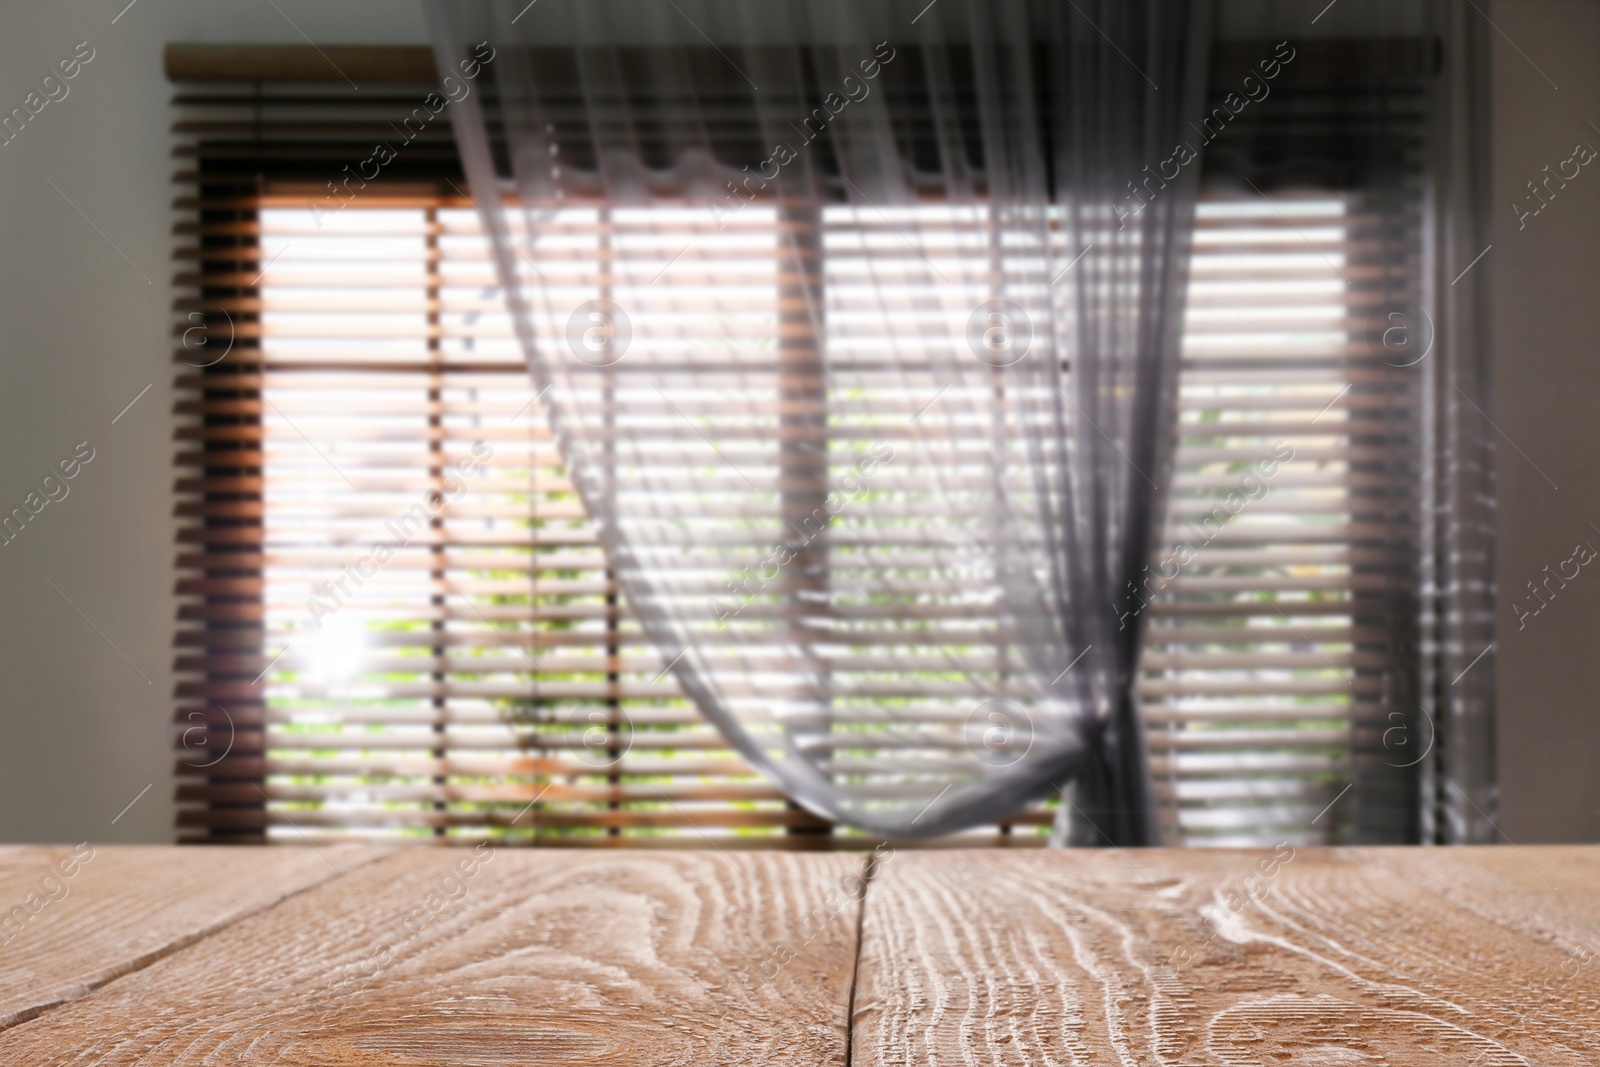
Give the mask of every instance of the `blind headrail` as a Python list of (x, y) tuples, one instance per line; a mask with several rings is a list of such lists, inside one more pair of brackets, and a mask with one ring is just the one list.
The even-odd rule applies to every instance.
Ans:
[(174, 82), (258, 82), (420, 84), (438, 80), (432, 49), (426, 46), (308, 45), (240, 45), (172, 42), (165, 47), (164, 67), (167, 78)]

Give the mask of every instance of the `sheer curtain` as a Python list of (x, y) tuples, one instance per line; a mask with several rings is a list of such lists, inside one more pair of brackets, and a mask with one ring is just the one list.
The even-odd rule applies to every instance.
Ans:
[(1496, 843), (1495, 685), (1493, 552), (1495, 432), (1489, 415), (1489, 273), (1473, 267), (1490, 245), (1489, 163), (1489, 23), (1481, 13), (1438, 1), (1428, 6), (1428, 30), (1440, 40), (1440, 65), (1427, 98), (1427, 233), (1423, 288), (1432, 321), (1433, 358), (1424, 362), (1422, 596), (1422, 645), (1420, 753), (1420, 838), (1427, 844)]
[(482, 92), (447, 92), (464, 165), (549, 428), (641, 630), (698, 711), (795, 801), (830, 819), (883, 834), (938, 834), (1003, 818), (1064, 786), (1077, 842), (1149, 843), (1155, 836), (1134, 686), (1153, 544), (1168, 484), (1182, 303), (1199, 162), (1191, 129), (1203, 102), (1212, 13), (1207, 3), (851, 2), (577, 2), (430, 4), (440, 71), (473, 73)]

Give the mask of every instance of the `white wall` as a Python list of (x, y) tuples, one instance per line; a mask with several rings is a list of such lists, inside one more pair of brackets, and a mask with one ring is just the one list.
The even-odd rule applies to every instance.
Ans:
[[(125, 0), (55, 0), (48, 4), (6, 0), (0, 7), (0, 113), (9, 113), (76, 43), (88, 40), (96, 55), (70, 84), (69, 96), (44, 108), (0, 153), (0, 513), (8, 513), (77, 442), (89, 441), (96, 456), (0, 555), (0, 841), (171, 841), (173, 834), (171, 733), (174, 607), (171, 385), (174, 367), (167, 338), (173, 241), (170, 86), (162, 72), (162, 49), (168, 41), (305, 43), (417, 43), (426, 43), (419, 5), (411, 2), (284, 0), (140, 0), (124, 12)], [(110, 422), (147, 384), (153, 387), (114, 426)], [(148, 785), (154, 786), (113, 825), (113, 818)]]
[(1569, 557), (1580, 539), (1600, 549), (1600, 484), (1600, 164), (1591, 164), (1520, 231), (1510, 203), (1527, 196), (1526, 183), (1568, 157), (1579, 140), (1600, 149), (1600, 71), (1600, 5), (1588, 0), (1510, 0), (1494, 3), (1493, 70), (1494, 247), (1482, 263), (1493, 272), (1495, 380), (1492, 416), (1504, 434), (1498, 444), (1498, 754), (1503, 832), (1515, 843), (1600, 839), (1600, 566), (1591, 565), (1519, 632), (1512, 600), (1529, 601), (1525, 583)]

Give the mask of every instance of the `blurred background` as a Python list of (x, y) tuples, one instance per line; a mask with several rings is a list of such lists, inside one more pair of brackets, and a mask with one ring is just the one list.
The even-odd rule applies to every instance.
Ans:
[[(181, 530), (196, 525), (181, 458), (195, 394), (182, 377), (212, 358), (183, 348), (197, 209), (184, 148), (207, 136), (193, 99), (229, 82), (168, 78), (168, 45), (433, 46), (422, 9), (411, 4), (61, 0), (0, 11), (0, 109), (27, 107), (31, 115), (0, 151), (0, 511), (27, 506), (30, 519), (0, 550), (0, 840), (13, 842), (441, 836), (498, 824), (533, 796), (549, 842), (598, 843), (623, 837), (826, 837), (828, 824), (798, 809), (747, 768), (707, 766), (729, 753), (670, 687), (661, 658), (558, 669), (527, 721), (472, 717), (504, 695), (463, 681), (446, 696), (417, 698), (398, 669), (383, 674), (390, 701), (457, 702), (450, 736), (424, 715), (330, 719), (316, 708), (379, 702), (373, 678), (341, 676), (366, 637), (331, 623), (282, 684), (289, 695), (236, 725), (249, 739), (235, 751), (214, 714), (188, 715), (219, 702), (173, 635), (203, 623)], [(1590, 764), (1599, 750), (1600, 593), (1579, 576), (1528, 618), (1532, 588), (1600, 532), (1595, 340), (1600, 337), (1600, 186), (1586, 174), (1566, 183), (1545, 218), (1521, 218), (1533, 183), (1600, 132), (1600, 6), (1580, 0), (1481, 0), (1486, 60), (1480, 157), (1459, 158), (1489, 209), (1484, 255), (1466, 266), (1485, 309), (1483, 417), (1492, 421), (1493, 651), (1475, 799), (1494, 836), (1520, 843), (1600, 841), (1600, 786)], [(1392, 835), (1326, 807), (1362, 778), (1358, 733), (1375, 727), (1311, 680), (1349, 669), (1372, 686), (1379, 764), (1392, 767), (1454, 740), (1420, 717), (1385, 720), (1384, 701), (1415, 680), (1399, 656), (1381, 663), (1347, 643), (1306, 641), (1304, 668), (1186, 659), (1183, 648), (1146, 646), (1143, 694), (1163, 841), (1180, 844), (1447, 839), (1402, 799)], [(370, 306), (338, 307), (319, 264), (364, 260), (396, 275), (396, 292), (457, 289), (463, 331), (492, 283), (478, 217), (460, 196), (425, 197), (412, 170), (403, 197), (346, 209), (324, 227), (285, 201), (256, 215), (265, 299), (280, 301), (284, 359), (370, 326)], [(574, 556), (551, 568), (547, 599), (476, 586), (456, 606), (467, 625), (498, 629), (484, 609), (529, 612), (512, 630), (579, 635), (539, 646), (572, 655), (622, 646), (616, 600), (590, 582), (606, 565)], [(1192, 280), (1230, 283), (1225, 235), (1208, 245), (1203, 225), (1309, 230), (1324, 252), (1357, 257), (1360, 225), (1342, 191), (1284, 193), (1273, 212), (1202, 188)], [(293, 122), (371, 124), (385, 107), (402, 118), (427, 90), (399, 74), (356, 88), (330, 79), (315, 90), (346, 111), (296, 116), (279, 101), (268, 124), (251, 110), (283, 85), (245, 87), (206, 114), (252, 136), (291, 139)], [(1306, 49), (1370, 35), (1355, 3), (1221, 6), (1215, 56), (1231, 43), (1289, 38)], [(1265, 738), (1216, 737), (1204, 710), (1224, 699), (1314, 705)], [(338, 416), (360, 416), (310, 405), (280, 413), (289, 471)], [(1197, 345), (1249, 345), (1247, 315), (1210, 328), (1202, 299), (1185, 322)], [(36, 112), (24, 102), (62, 57), (88, 57), (63, 96)], [(1041, 807), (971, 838), (1043, 840), (1053, 817)], [(540, 466), (534, 446), (494, 440), (489, 480)], [(1307, 598), (1356, 594), (1348, 566), (1293, 587)], [(442, 173), (453, 165), (454, 144), (441, 123), (418, 148)], [(1213, 458), (1179, 450), (1178, 473), (1201, 487)], [(547, 529), (582, 525), (551, 489)], [(516, 402), (485, 417), (508, 422), (538, 397), (523, 383)], [(437, 590), (424, 589), (413, 622), (427, 626)], [(598, 763), (582, 736), (598, 721), (604, 734)], [(1272, 521), (1298, 521), (1288, 488)], [(1322, 265), (1283, 263), (1312, 285)], [(604, 721), (589, 718), (590, 707), (621, 709)], [(285, 619), (306, 595), (285, 593)], [(1174, 608), (1151, 631), (1188, 617)], [(455, 771), (436, 772), (452, 744)], [(1436, 679), (1441, 694), (1469, 681)], [(215, 757), (233, 777), (207, 772)]]

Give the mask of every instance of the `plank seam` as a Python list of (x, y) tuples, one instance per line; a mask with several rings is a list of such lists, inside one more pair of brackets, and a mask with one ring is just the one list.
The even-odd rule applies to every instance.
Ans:
[(857, 917), (853, 964), (848, 996), (845, 1056), (845, 1067), (853, 1067), (853, 1043), (856, 1009), (856, 1001), (861, 962), (865, 912), (873, 875), (876, 870), (877, 853), (873, 851), (863, 861), (863, 880)]
[[(0, 1034), (51, 1011), (80, 1001), (106, 985), (146, 968), (245, 920), (262, 914), (301, 894), (319, 888), (335, 878), (344, 876), (345, 872), (335, 868), (333, 873), (255, 908), (179, 938), (128, 961), (108, 974), (57, 991), (60, 997), (0, 1017)], [(354, 864), (349, 870), (355, 870), (387, 857), (390, 853), (380, 852)]]

